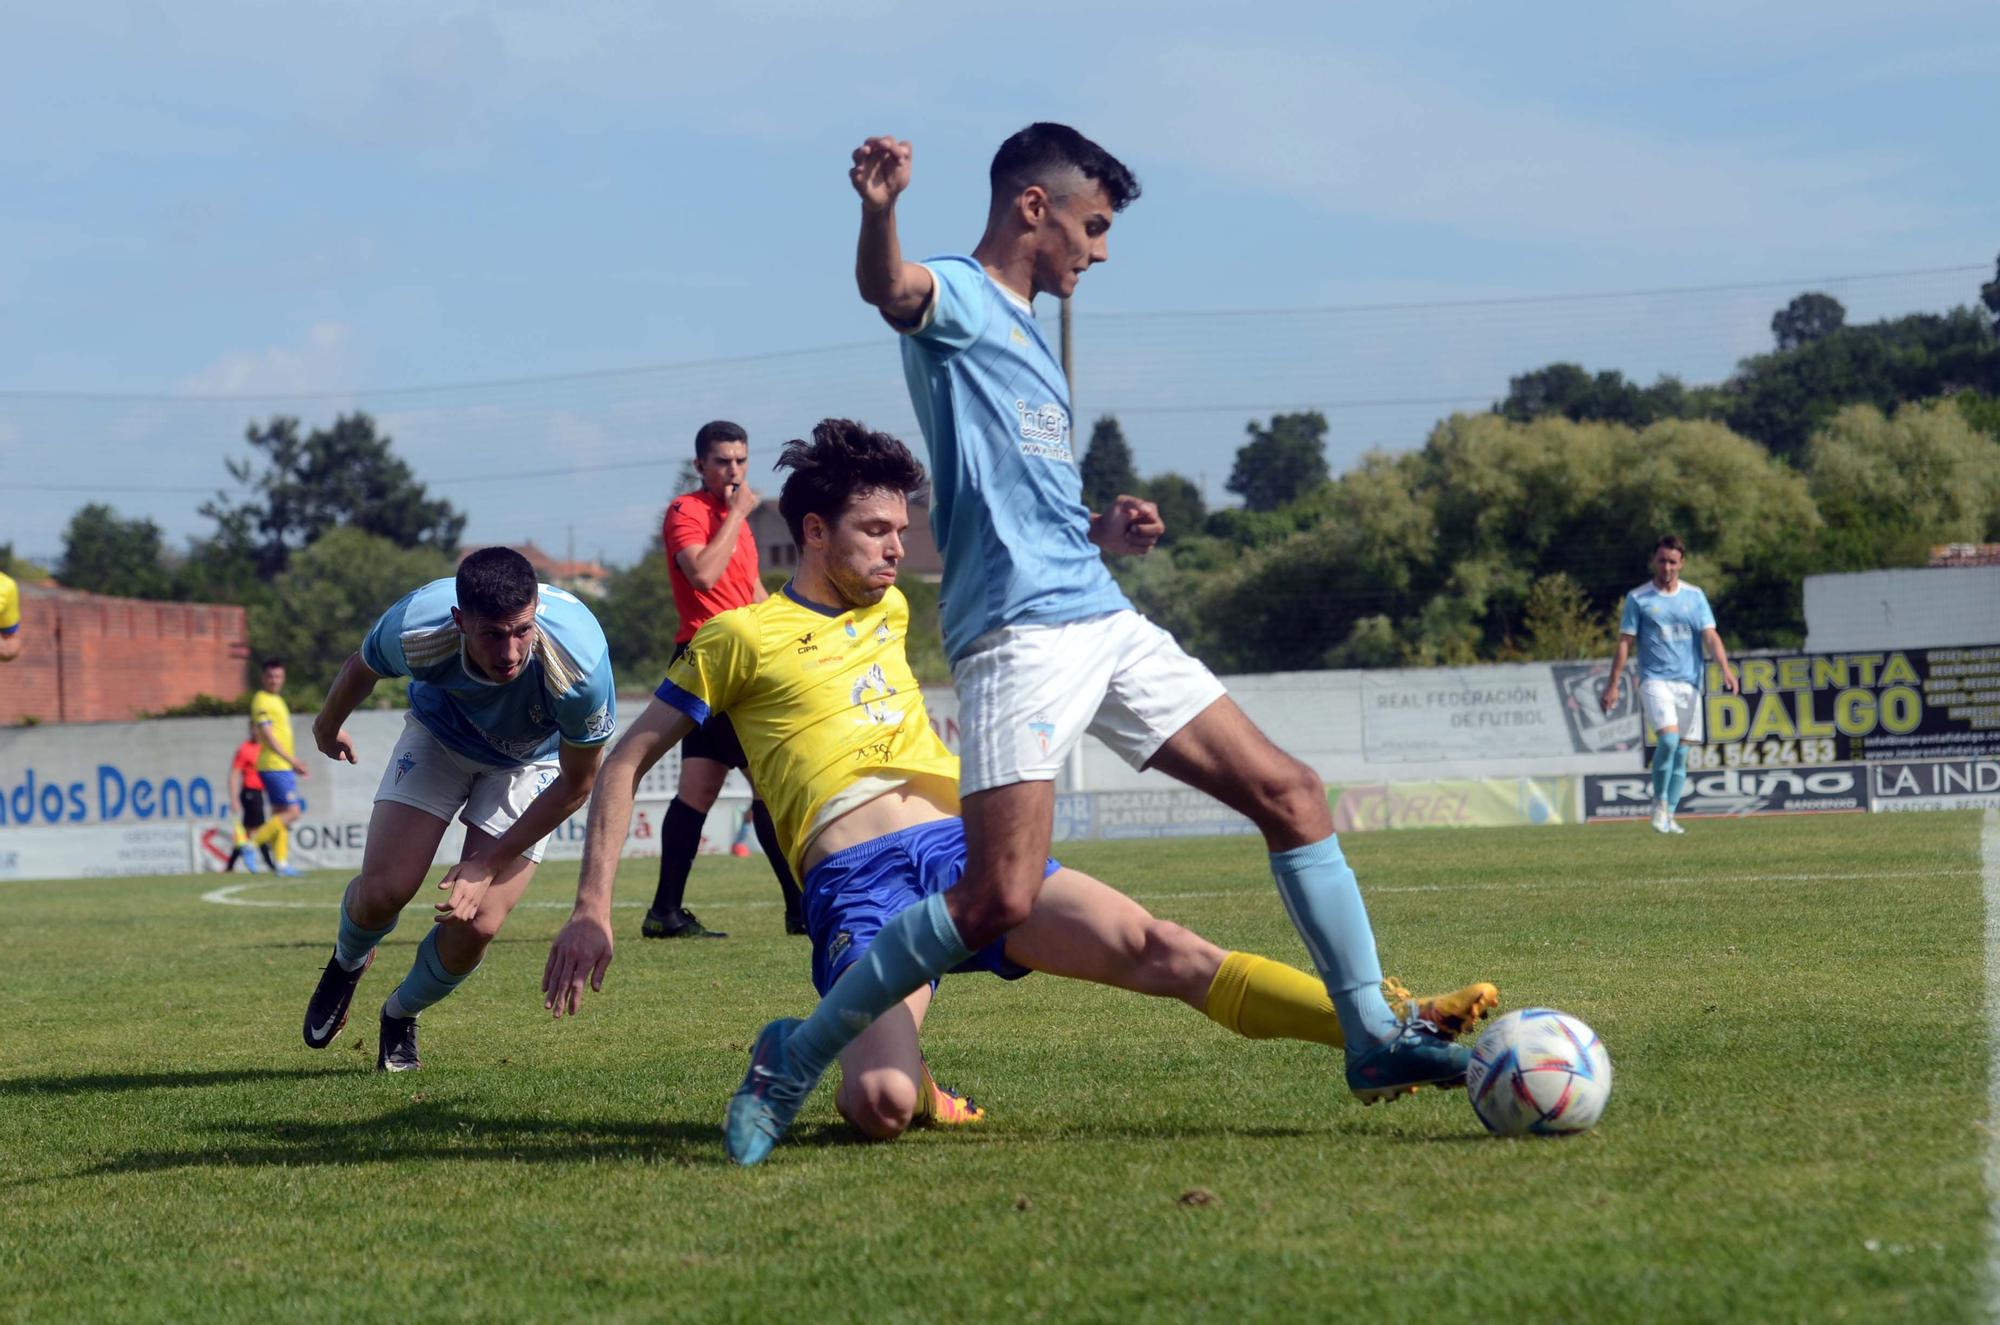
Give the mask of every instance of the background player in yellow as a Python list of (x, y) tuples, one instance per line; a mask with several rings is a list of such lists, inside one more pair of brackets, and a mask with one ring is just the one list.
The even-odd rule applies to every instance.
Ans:
[(306, 769), (294, 756), (291, 715), (281, 693), (286, 679), (285, 661), (277, 657), (267, 657), (260, 666), (260, 689), (251, 697), (250, 716), (261, 749), (256, 763), (271, 818), (248, 838), (252, 847), (272, 845), (277, 874), (291, 876), (297, 873), (288, 861), (288, 828), (302, 814), (303, 802), (297, 791), (296, 780), (308, 776)]
[(23, 641), (19, 633), (21, 622), (18, 585), (10, 576), (0, 572), (0, 662), (10, 662), (20, 655)]
[[(822, 992), (850, 965), (864, 959), (883, 922), (958, 882), (966, 856), (957, 800), (957, 762), (932, 729), (905, 656), (908, 605), (894, 586), (908, 519), (906, 495), (924, 483), (924, 469), (898, 440), (844, 420), (829, 420), (785, 448), (778, 467), (790, 469), (779, 503), (801, 553), (796, 577), (766, 602), (719, 615), (697, 633), (639, 720), (614, 746), (595, 787), (574, 914), (553, 945), (544, 976), (545, 1005), (559, 1016), (576, 1011), (585, 983), (599, 990), (613, 953), (611, 889), (639, 781), (656, 761), (716, 709), (730, 712), (789, 858), (803, 878), (814, 983)], [(1239, 1034), (1342, 1044), (1340, 1023), (1319, 979), (1249, 953), (1228, 953), (1088, 876), (1048, 860), (1047, 879), (1029, 920), (958, 967), (1018, 978), (1036, 970), (1182, 1000)], [(932, 1108), (951, 1108), (964, 1121), (963, 1102), (938, 1090), (924, 1072), (917, 1037), (935, 988), (926, 985), (842, 1050), (837, 1107), (871, 1137), (892, 1138)], [(1498, 1002), (1490, 984), (1425, 1002), (1418, 1013), (1464, 1029)]]

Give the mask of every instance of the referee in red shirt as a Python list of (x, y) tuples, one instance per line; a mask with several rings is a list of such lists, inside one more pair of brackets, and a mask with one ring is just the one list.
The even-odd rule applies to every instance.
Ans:
[[(747, 432), (734, 422), (712, 421), (697, 431), (695, 446), (701, 489), (675, 497), (665, 512), (663, 539), (679, 623), (675, 638), (676, 660), (699, 628), (719, 613), (766, 599), (755, 541), (744, 525), (760, 499), (745, 481), (748, 455)], [(747, 760), (727, 715), (716, 714), (683, 741), (679, 785), (662, 824), (659, 886), (641, 928), (647, 938), (727, 937), (703, 926), (683, 904), (689, 874), (700, 843), (705, 820), (731, 767), (749, 772)], [(767, 806), (757, 797), (750, 808), (756, 835), (784, 893), (786, 933), (806, 933), (799, 890), (781, 851)]]

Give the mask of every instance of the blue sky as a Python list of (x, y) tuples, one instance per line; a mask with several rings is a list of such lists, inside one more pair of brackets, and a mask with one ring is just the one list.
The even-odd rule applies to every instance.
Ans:
[[(2000, 186), (1988, 162), (2000, 113), (2000, 7), (1983, 4), (1662, 4), (1639, 6), (1010, 5), (1003, 38), (921, 4), (285, 6), (188, 2), (11, 6), (0, 17), (0, 312), (0, 461), (14, 491), (0, 533), (25, 554), (53, 555), (71, 510), (93, 496), (158, 521), (176, 541), (208, 528), (196, 509), (252, 418), (370, 410), (424, 479), (469, 513), (472, 541), (521, 539), (627, 562), (641, 552), (698, 424), (737, 417), (769, 448), (832, 413), (914, 433), (892, 343), (853, 294), (848, 150), (866, 134), (891, 131), (917, 144), (916, 180), (901, 215), (912, 254), (966, 249), (977, 237), (991, 148), (1031, 118), (1071, 121), (1128, 160), (1146, 185), (1077, 297), (1079, 432), (1104, 408), (1118, 409), (1143, 469), (1196, 475), (1217, 500), (1246, 419), (1281, 407), (1327, 406), (1336, 468), (1372, 447), (1413, 447), (1440, 414), (1504, 394), (1507, 376), (1555, 359), (1711, 381), (1768, 343), (1768, 318), (1804, 278), (1926, 272), (1827, 285), (1858, 319), (1972, 301), (2000, 251)], [(1756, 288), (1549, 302), (1538, 297), (1721, 286)]]

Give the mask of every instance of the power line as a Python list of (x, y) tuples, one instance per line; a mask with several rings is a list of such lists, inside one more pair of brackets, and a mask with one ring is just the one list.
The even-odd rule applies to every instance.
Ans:
[(1686, 286), (1645, 288), (1633, 290), (1514, 296), (1451, 300), (1205, 310), (1194, 312), (1095, 312), (1083, 316), (1106, 320), (1138, 320), (1196, 316), (1216, 318), (1445, 310), (1468, 308), (1535, 305), (1739, 292), (1866, 281), (1986, 272), (1988, 263), (1919, 269)]
[[(1244, 404), (1184, 405), (1107, 404), (1099, 407), (1100, 413), (1121, 415), (1224, 413), (1264, 414), (1314, 410), (1324, 412), (1402, 406), (1441, 406), (1491, 403), (1495, 397), (1490, 393), (1477, 395), (1347, 399), (1321, 402), (1291, 402)], [(642, 459), (498, 472), (483, 472), (419, 478), (427, 486), (463, 485), (486, 482), (570, 477), (577, 475), (666, 466), (667, 462), (657, 455)], [(10, 484), (12, 488), (35, 491), (120, 494), (138, 493), (211, 494), (231, 485), (183, 486), (30, 482)]]
[[(0, 400), (102, 403), (269, 403), (391, 398), (604, 380), (726, 367), (877, 348), (885, 343), (880, 338), (726, 357), (435, 384), (322, 391), (193, 394), (102, 391), (61, 391), (0, 389)], [(1442, 300), (1251, 308), (1079, 313), (1084, 320), (1123, 321), (1296, 316), (1538, 306), (1738, 292), (1986, 272), (1986, 263), (1888, 271), (1609, 291)]]

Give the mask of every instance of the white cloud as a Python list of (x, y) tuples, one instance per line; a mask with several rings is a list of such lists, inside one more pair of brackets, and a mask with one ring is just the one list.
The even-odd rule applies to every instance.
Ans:
[(1526, 101), (1483, 103), (1458, 87), (1387, 59), (1356, 56), (1310, 44), (1171, 42), (1126, 63), (1103, 91), (1103, 136), (1126, 154), (1184, 161), (1253, 189), (1308, 200), (1334, 213), (1457, 227), (1486, 234), (1696, 252), (1834, 238), (1851, 242), (1907, 231), (1928, 221), (1916, 199), (1891, 186), (1902, 164), (1861, 154), (1809, 153), (1790, 143), (1737, 133), (1719, 141), (1680, 138), (1569, 116)]
[(318, 322), (308, 328), (301, 343), (293, 346), (273, 346), (257, 351), (225, 351), (205, 368), (175, 384), (178, 392), (191, 395), (216, 395), (318, 393), (343, 390), (352, 384), (352, 328), (342, 322)]

